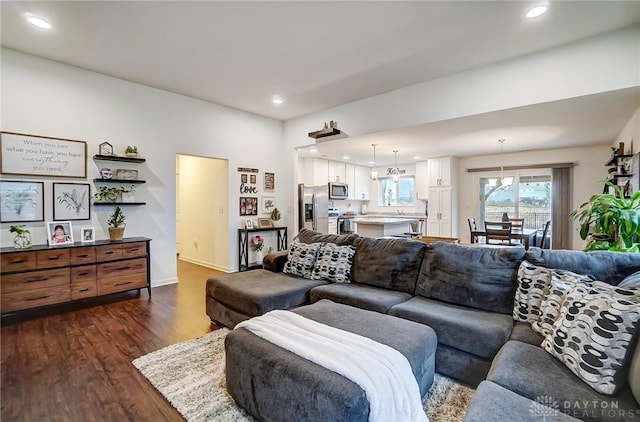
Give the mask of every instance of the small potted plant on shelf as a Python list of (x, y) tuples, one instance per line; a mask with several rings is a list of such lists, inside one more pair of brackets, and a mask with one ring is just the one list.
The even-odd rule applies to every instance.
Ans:
[(279, 221), (281, 218), (281, 214), (277, 207), (275, 207), (272, 211), (270, 215), (271, 220), (272, 220), (275, 222)]
[(107, 222), (109, 227), (108, 227), (110, 239), (112, 241), (120, 241), (123, 237), (126, 224), (125, 223), (126, 217), (121, 210), (119, 206), (115, 206), (114, 210), (108, 218)]
[(98, 187), (98, 191), (93, 196), (97, 201), (102, 202), (117, 202), (118, 198), (122, 199), (122, 195), (125, 193), (131, 193), (135, 192), (135, 188), (132, 184), (130, 188), (122, 187), (124, 186), (114, 187), (102, 186)]
[(27, 229), (25, 229), (26, 225), (11, 225), (9, 231), (16, 234), (14, 241), (14, 247), (18, 249), (29, 248), (32, 244), (30, 231)]
[(127, 146), (125, 150), (125, 155), (128, 157), (133, 158), (137, 158), (138, 154), (138, 151), (137, 146)]

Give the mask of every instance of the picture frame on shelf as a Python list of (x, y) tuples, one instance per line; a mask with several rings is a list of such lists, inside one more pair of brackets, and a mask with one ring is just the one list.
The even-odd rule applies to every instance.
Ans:
[(44, 221), (44, 182), (18, 181), (0, 181), (0, 222), (4, 223), (21, 222), (35, 222)]
[(7, 174), (49, 177), (64, 177), (85, 179), (87, 175), (87, 143), (83, 141), (13, 132), (0, 132), (0, 173)]
[(115, 178), (121, 180), (138, 180), (138, 170), (128, 169), (116, 169)]
[(246, 219), (245, 222), (245, 229), (252, 229), (254, 228), (253, 221), (250, 219)]
[(50, 222), (47, 222), (47, 242), (49, 246), (72, 244), (74, 243), (72, 225), (71, 221), (54, 221)]
[(272, 220), (269, 218), (257, 218), (258, 228), (274, 228)]
[(98, 151), (99, 151), (99, 155), (103, 155), (108, 156), (113, 155), (113, 146), (108, 142), (104, 142), (99, 144)]
[(78, 183), (53, 183), (52, 195), (53, 195), (53, 221), (70, 220), (90, 220), (90, 184)]
[(95, 242), (95, 228), (92, 226), (84, 226), (80, 228), (81, 237), (81, 241), (82, 243)]

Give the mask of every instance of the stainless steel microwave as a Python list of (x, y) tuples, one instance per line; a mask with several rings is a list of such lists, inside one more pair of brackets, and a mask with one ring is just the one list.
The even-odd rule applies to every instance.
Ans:
[(339, 183), (331, 182), (328, 184), (329, 190), (329, 199), (348, 199), (348, 185), (344, 183)]

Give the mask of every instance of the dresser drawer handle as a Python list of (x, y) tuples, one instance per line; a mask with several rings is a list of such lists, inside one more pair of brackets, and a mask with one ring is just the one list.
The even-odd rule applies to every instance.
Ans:
[(139, 248), (134, 248), (130, 249), (130, 252), (135, 252), (139, 251)]
[(61, 256), (62, 255), (57, 255), (59, 256), (53, 256), (48, 258), (48, 260), (59, 260)]
[(85, 292), (89, 291), (89, 288), (83, 288), (85, 289), (81, 289), (77, 292), (82, 293), (80, 292)]
[(105, 255), (112, 254), (115, 252), (113, 251), (108, 251), (104, 252)]
[(88, 254), (80, 254), (82, 255), (77, 255), (78, 258), (85, 258), (89, 256)]
[(20, 258), (17, 259), (15, 259), (10, 262), (13, 264), (18, 264), (23, 263), (26, 261)]
[(113, 286), (120, 286), (129, 284), (133, 283), (130, 281), (126, 281), (128, 282), (117, 283)]
[(33, 298), (28, 298), (25, 300), (30, 301), (34, 301), (48, 298), (49, 296), (50, 298), (50, 295), (46, 295), (46, 296), (37, 297)]
[(25, 280), (25, 283), (31, 283), (45, 281), (50, 279), (50, 277), (40, 277), (42, 278), (37, 278), (33, 279)]
[(87, 271), (87, 272), (78, 273), (79, 276), (89, 275), (91, 273)]
[(125, 266), (127, 267), (123, 267), (115, 268), (114, 271), (122, 271), (131, 269), (131, 267), (129, 266)]

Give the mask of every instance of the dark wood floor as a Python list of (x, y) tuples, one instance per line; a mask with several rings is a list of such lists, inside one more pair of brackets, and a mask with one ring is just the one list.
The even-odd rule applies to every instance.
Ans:
[(178, 261), (178, 277), (181, 283), (153, 288), (150, 300), (145, 289), (139, 296), (134, 292), (116, 295), (89, 305), (75, 306), (63, 312), (59, 309), (3, 320), (0, 339), (1, 363), (1, 421), (14, 421), (183, 421), (177, 412), (146, 380), (131, 363), (133, 359), (166, 346), (203, 335), (216, 328), (205, 314), (205, 280), (221, 272), (180, 261)]

